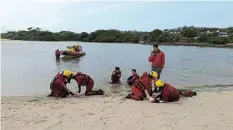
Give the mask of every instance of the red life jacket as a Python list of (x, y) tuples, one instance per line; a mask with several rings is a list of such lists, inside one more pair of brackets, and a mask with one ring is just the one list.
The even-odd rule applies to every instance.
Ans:
[(58, 50), (56, 50), (55, 53), (56, 56), (60, 56), (60, 51)]
[(78, 84), (83, 86), (88, 85), (90, 79), (91, 80), (92, 80), (89, 75), (84, 74), (80, 72), (76, 72), (78, 73), (76, 74), (75, 79)]
[(146, 90), (147, 89), (150, 96), (151, 94), (152, 96), (152, 93), (151, 88), (147, 88), (149, 87), (151, 86), (145, 86), (145, 83), (144, 82), (150, 81), (150, 80), (147, 73), (144, 73), (143, 76), (142, 76), (135, 81), (134, 86), (144, 92), (144, 90)]
[[(50, 95), (51, 96), (62, 97), (66, 97), (66, 96), (70, 94), (68, 93), (63, 89), (65, 89), (63, 85), (64, 82), (65, 86), (66, 85), (68, 81), (67, 80), (63, 75), (61, 71), (60, 73), (57, 73), (57, 74), (54, 78), (50, 84), (50, 88), (52, 91)], [(57, 82), (58, 79), (59, 81), (59, 79), (63, 81), (63, 84), (62, 82)]]
[(57, 78), (58, 79), (62, 79), (64, 81), (65, 85), (68, 83), (67, 78), (66, 80), (65, 76), (63, 76), (62, 72), (61, 72), (57, 73), (57, 74), (52, 81), (50, 87), (51, 89), (51, 85), (54, 86), (58, 85), (56, 83)]
[(178, 101), (180, 97), (180, 94), (178, 90), (169, 84), (167, 83), (165, 83), (165, 87), (163, 88), (161, 93), (162, 97), (162, 101), (163, 100), (167, 102), (169, 102)]
[(137, 74), (132, 75), (133, 77), (133, 82), (134, 82), (141, 77), (136, 73)]

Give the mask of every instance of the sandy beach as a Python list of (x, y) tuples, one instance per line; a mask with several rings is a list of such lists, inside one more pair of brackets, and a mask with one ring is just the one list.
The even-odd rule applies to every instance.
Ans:
[(64, 130), (62, 129), (71, 130), (93, 130), (91, 129), (100, 130), (150, 130), (154, 129), (163, 130), (233, 130), (233, 95), (232, 91), (226, 91), (222, 92), (205, 92), (199, 93), (199, 95), (193, 98), (183, 98), (179, 101), (175, 103), (159, 104), (153, 104), (146, 101), (123, 100), (121, 95), (102, 96), (74, 98), (59, 99), (43, 97), (2, 97), (1, 109), (2, 115), (1, 120), (3, 130)]

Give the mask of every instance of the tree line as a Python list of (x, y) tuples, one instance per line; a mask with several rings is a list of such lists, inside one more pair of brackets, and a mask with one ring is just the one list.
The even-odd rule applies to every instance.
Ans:
[(25, 30), (13, 31), (9, 31), (6, 33), (2, 33), (1, 36), (4, 39), (19, 40), (42, 41), (72, 41), (95, 42), (119, 43), (135, 43), (148, 44), (156, 42), (157, 43), (178, 43), (176, 42), (185, 43), (201, 43), (218, 45), (222, 45), (228, 43), (233, 43), (233, 27), (223, 28), (211, 28), (203, 27), (186, 26), (173, 29), (163, 29), (165, 30), (156, 29), (150, 32), (132, 31), (123, 31), (111, 29), (109, 30), (98, 30), (90, 33), (84, 32), (80, 33), (76, 33), (68, 31), (54, 32), (47, 31), (37, 27), (37, 28), (30, 27)]

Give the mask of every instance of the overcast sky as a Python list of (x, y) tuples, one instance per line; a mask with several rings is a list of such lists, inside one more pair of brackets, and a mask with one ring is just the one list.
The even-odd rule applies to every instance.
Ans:
[(100, 2), (85, 2), (78, 0), (1, 0), (1, 14), (0, 19), (2, 32), (10, 30), (16, 30), (25, 29), (29, 27), (40, 27), (45, 30), (55, 31), (68, 30), (66, 31), (83, 32), (83, 31), (90, 32), (99, 29), (110, 29), (131, 30), (150, 31), (156, 28), (162, 29), (171, 28), (187, 25), (215, 27), (224, 27), (233, 26), (233, 2), (230, 1), (226, 2), (204, 2), (200, 1), (192, 2), (186, 2), (182, 1), (178, 2), (139, 2), (106, 2), (108, 1)]

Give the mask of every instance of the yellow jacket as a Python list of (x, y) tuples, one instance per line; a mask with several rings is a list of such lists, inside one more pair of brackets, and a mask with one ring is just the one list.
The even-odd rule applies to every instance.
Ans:
[(67, 51), (74, 52), (75, 52), (75, 49), (74, 48), (70, 48), (68, 49), (67, 50)]

